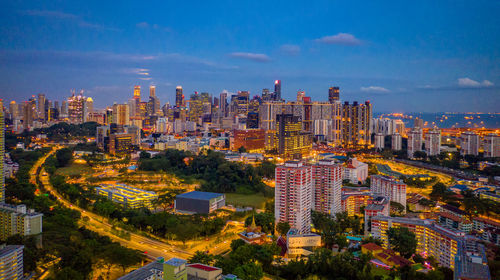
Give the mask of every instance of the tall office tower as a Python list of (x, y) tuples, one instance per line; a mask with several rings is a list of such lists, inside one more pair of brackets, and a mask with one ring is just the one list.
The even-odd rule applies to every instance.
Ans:
[(440, 151), (441, 141), (441, 132), (438, 128), (434, 130), (429, 130), (425, 136), (425, 150), (428, 156), (432, 156), (439, 155)]
[(19, 107), (16, 103), (15, 101), (11, 101), (9, 105), (9, 111), (11, 115), (11, 118), (12, 120), (19, 119)]
[(371, 177), (370, 190), (372, 193), (381, 195), (389, 197), (390, 200), (399, 203), (403, 205), (406, 210), (406, 192), (407, 186), (401, 181), (390, 177), (379, 175), (372, 175)]
[(149, 89), (150, 91), (150, 97), (152, 97), (156, 96), (155, 92), (156, 88), (154, 85), (150, 85)]
[(269, 89), (267, 88), (266, 88), (262, 90), (262, 100), (265, 101), (272, 101), (273, 96)]
[(408, 158), (414, 158), (414, 153), (418, 151), (422, 151), (422, 141), (423, 143), (422, 134), (422, 129), (420, 128), (415, 128), (417, 129), (413, 129), (408, 133), (408, 137), (407, 152)]
[(141, 89), (139, 85), (135, 85), (134, 88), (133, 97), (139, 99), (140, 101), (141, 97)]
[(134, 117), (136, 116), (137, 108), (137, 100), (133, 98), (131, 98), (128, 100), (128, 104), (130, 117)]
[(398, 119), (397, 121), (396, 119), (395, 126), (395, 131), (401, 135), (404, 136), (406, 135), (406, 130), (404, 122), (402, 120)]
[(249, 99), (249, 91), (238, 91), (237, 95), (232, 95), (231, 100), (232, 106), (235, 106), (235, 109), (232, 110), (237, 114), (242, 114), (246, 115), (248, 113), (250, 97)]
[(23, 102), (24, 106), (23, 111), (24, 111), (23, 122), (23, 126), (25, 130), (31, 128), (33, 125), (34, 118), (36, 111), (36, 105), (32, 102), (28, 101), (24, 101), (26, 102)]
[(422, 118), (420, 118), (416, 117), (414, 120), (414, 128), (418, 128), (423, 129), (424, 127), (424, 122)]
[(396, 133), (391, 136), (391, 146), (392, 150), (397, 151), (401, 150), (402, 148), (402, 136), (398, 133)]
[(340, 99), (339, 91), (339, 87), (330, 87), (329, 90), (328, 100), (330, 103), (334, 103), (335, 101), (339, 101)]
[(5, 201), (5, 187), (4, 169), (5, 147), (5, 119), (2, 100), (0, 100), (0, 203), (4, 203)]
[(67, 117), (68, 113), (68, 105), (66, 100), (63, 100), (61, 106), (61, 111), (60, 109), (61, 114)]
[(466, 131), (461, 134), (460, 139), (460, 154), (463, 155), (478, 155), (479, 145), (480, 145), (479, 140), (479, 135), (474, 132)]
[(46, 99), (45, 94), (40, 93), (39, 95), (38, 93), (37, 108), (37, 114), (39, 119), (44, 120), (45, 120), (45, 116), (46, 106), (45, 108)]
[(483, 141), (484, 151), (484, 157), (500, 157), (500, 136), (496, 134), (492, 133), (490, 133), (484, 137), (484, 143)]
[(53, 108), (55, 108), (59, 111), (57, 112), (60, 112), (60, 108), (61, 109), (59, 105), (59, 101), (54, 101)]
[(275, 186), (275, 213), (276, 225), (280, 222), (288, 222), (292, 228), (296, 229), (302, 233), (310, 233), (311, 218), (313, 182), (312, 177), (312, 167), (303, 165), (301, 161), (288, 161), (283, 165), (277, 166), (275, 170), (276, 185)]
[(327, 159), (317, 161), (319, 162), (312, 166), (313, 190), (313, 209), (316, 211), (326, 213), (332, 215), (342, 212), (341, 201), (342, 175), (342, 171), (343, 169), (341, 164), (337, 164), (334, 160)]
[(0, 279), (24, 279), (23, 257), (23, 253), (24, 245), (8, 245), (2, 244), (4, 245), (0, 245)]
[(87, 97), (89, 98), (84, 99), (84, 121), (89, 121), (89, 115), (94, 112), (93, 105), (93, 100), (91, 97)]
[(276, 134), (277, 150), (280, 156), (286, 159), (297, 159), (309, 153), (312, 147), (312, 134), (302, 130), (302, 122), (300, 117), (282, 113), (283, 114), (277, 115), (277, 129)]
[(299, 102), (303, 102), (304, 100), (305, 95), (305, 91), (299, 90), (297, 93), (297, 101)]
[(374, 148), (378, 150), (383, 150), (385, 145), (384, 140), (385, 140), (385, 136), (381, 133), (376, 133), (374, 137), (375, 145), (374, 143)]
[(78, 124), (84, 122), (84, 108), (85, 98), (83, 95), (83, 90), (81, 90), (79, 94), (75, 96), (75, 92), (73, 90), (72, 96), (68, 98), (68, 112), (69, 122)]
[(130, 125), (130, 120), (129, 105), (127, 104), (114, 104), (113, 106), (113, 110), (112, 123), (114, 123), (120, 125)]
[(281, 101), (281, 80), (275, 80), (274, 91), (274, 100), (277, 101)]
[(371, 145), (371, 130), (372, 110), (372, 106), (368, 100), (363, 104), (358, 104), (358, 102), (354, 100), (353, 105), (346, 101), (342, 107), (342, 146), (346, 148), (351, 147), (364, 147)]
[(142, 113), (141, 106), (141, 89), (139, 85), (135, 85), (134, 87), (133, 98), (135, 104), (134, 113), (136, 113), (131, 116), (140, 117), (141, 117), (141, 111)]
[(177, 86), (176, 89), (176, 94), (175, 107), (179, 108), (184, 107), (184, 98), (182, 86)]
[(221, 92), (219, 98), (219, 109), (221, 117), (223, 117), (227, 116), (227, 100), (228, 92), (225, 90)]

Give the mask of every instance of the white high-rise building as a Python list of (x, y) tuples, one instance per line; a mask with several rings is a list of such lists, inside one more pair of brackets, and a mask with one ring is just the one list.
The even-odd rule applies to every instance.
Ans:
[(479, 145), (479, 135), (473, 132), (468, 131), (461, 133), (460, 140), (460, 154), (463, 155), (478, 155)]
[(425, 136), (425, 150), (428, 156), (432, 156), (439, 155), (440, 151), (441, 141), (441, 131), (438, 129), (434, 130), (429, 130)]
[(483, 141), (484, 151), (484, 157), (500, 157), (500, 136), (496, 134), (492, 133), (490, 133), (484, 137), (484, 143)]
[(400, 120), (385, 118), (373, 118), (371, 123), (372, 127), (372, 132), (376, 133), (380, 133), (384, 135), (384, 136), (388, 135), (392, 135), (397, 132), (398, 122)]
[(375, 143), (375, 149), (379, 150), (383, 150), (384, 148), (384, 134), (380, 133), (376, 133), (374, 137)]
[(372, 175), (370, 183), (370, 190), (372, 193), (381, 195), (389, 197), (390, 200), (402, 204), (406, 208), (406, 190), (407, 186), (401, 181), (390, 177), (379, 175)]
[(402, 138), (401, 134), (397, 133), (396, 133), (391, 136), (391, 146), (392, 150), (397, 151), (401, 150), (402, 148)]
[(323, 159), (318, 161), (318, 164), (312, 165), (313, 187), (313, 209), (316, 211), (326, 213), (331, 215), (342, 212), (341, 201), (342, 175), (343, 168), (342, 165), (337, 163), (331, 159)]
[(407, 154), (409, 158), (414, 158), (414, 153), (418, 151), (422, 151), (422, 129), (418, 128), (414, 129), (412, 129), (408, 134), (408, 141)]
[(277, 166), (275, 172), (276, 183), (275, 188), (275, 214), (276, 224), (280, 222), (288, 222), (292, 228), (296, 229), (301, 233), (310, 233), (311, 220), (312, 198), (313, 181), (312, 176), (312, 167), (304, 165), (299, 161), (288, 161), (283, 165)]

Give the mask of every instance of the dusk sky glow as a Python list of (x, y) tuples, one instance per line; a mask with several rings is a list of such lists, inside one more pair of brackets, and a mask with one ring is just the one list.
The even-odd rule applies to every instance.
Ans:
[(355, 101), (371, 100), (376, 112), (403, 112), (467, 111), (500, 112), (500, 1), (494, 1), (301, 1), (118, 1), (59, 1), (4, 1), (0, 14), (0, 80), (3, 99), (21, 101), (41, 92), (54, 100), (69, 97), (71, 89), (83, 89), (96, 101), (96, 107), (104, 107), (115, 102), (126, 102), (132, 95), (134, 84), (142, 85), (143, 97), (148, 95), (148, 85), (155, 84), (161, 102), (174, 101), (176, 85), (182, 85), (187, 98), (195, 91), (218, 95), (224, 88), (230, 92), (249, 90), (252, 95), (260, 94), (263, 88), (273, 88), (274, 80), (281, 79), (284, 99), (294, 99), (298, 90), (304, 90), (313, 100), (326, 101), (329, 86), (340, 86), (342, 100)]

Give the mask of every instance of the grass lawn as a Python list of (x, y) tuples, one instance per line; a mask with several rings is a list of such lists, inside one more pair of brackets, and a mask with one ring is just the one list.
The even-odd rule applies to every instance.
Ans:
[(93, 172), (92, 168), (85, 164), (81, 164), (73, 163), (71, 165), (66, 167), (60, 168), (56, 170), (56, 174), (60, 175), (71, 176), (88, 174), (92, 172)]
[(256, 194), (244, 194), (230, 193), (226, 193), (226, 205), (241, 206), (245, 207), (249, 206), (251, 207), (263, 209), (266, 201), (270, 199), (271, 198), (264, 197), (264, 195), (260, 193)]

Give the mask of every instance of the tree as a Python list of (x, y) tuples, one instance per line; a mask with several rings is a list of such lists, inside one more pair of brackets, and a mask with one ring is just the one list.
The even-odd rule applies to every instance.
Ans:
[(287, 234), (290, 229), (290, 224), (287, 222), (279, 222), (277, 225), (277, 230), (279, 234), (283, 236)]
[(69, 267), (66, 267), (56, 273), (55, 279), (62, 280), (84, 280), (84, 278), (80, 273)]
[(417, 242), (415, 234), (405, 227), (401, 227), (399, 228), (390, 228), (387, 232), (388, 237), (390, 246), (395, 251), (400, 253), (400, 255), (406, 258), (409, 258), (416, 252)]
[(247, 151), (245, 147), (244, 146), (240, 146), (238, 149), (238, 152), (241, 153), (246, 153)]
[(238, 276), (240, 278), (244, 280), (258, 280), (262, 278), (263, 274), (262, 267), (254, 263), (249, 263), (239, 266), (234, 270), (234, 274)]
[(444, 199), (448, 197), (450, 192), (444, 184), (440, 182), (437, 183), (432, 186), (432, 190), (430, 196), (433, 200), (439, 201), (439, 200), (443, 201)]
[(213, 265), (215, 261), (215, 257), (213, 255), (200, 251), (196, 251), (194, 255), (188, 260), (190, 264), (191, 263), (199, 263), (209, 265)]
[(151, 154), (145, 151), (141, 151), (139, 155), (139, 158), (142, 159), (149, 159), (151, 158)]
[(62, 148), (56, 152), (57, 167), (64, 167), (68, 165), (70, 163), (73, 158), (73, 153), (71, 149), (67, 148)]

